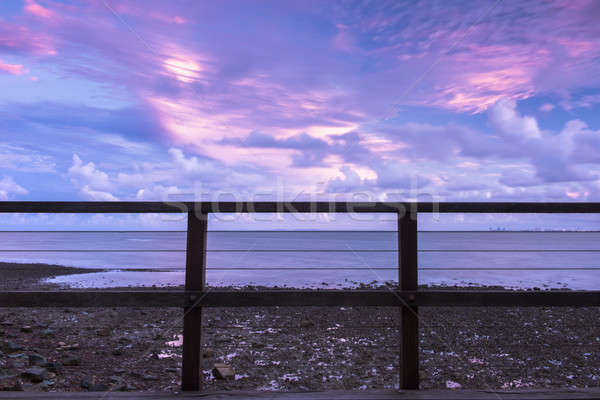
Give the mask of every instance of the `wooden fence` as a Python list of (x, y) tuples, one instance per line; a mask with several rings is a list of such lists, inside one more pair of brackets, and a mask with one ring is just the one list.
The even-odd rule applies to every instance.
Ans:
[[(202, 307), (297, 306), (394, 306), (399, 308), (400, 316), (399, 372), (401, 389), (419, 389), (419, 352), (418, 307), (430, 306), (600, 306), (600, 291), (503, 291), (481, 290), (419, 290), (417, 270), (417, 214), (423, 213), (600, 213), (600, 203), (435, 203), (429, 202), (407, 203), (283, 202), (0, 202), (0, 213), (185, 213), (188, 217), (186, 259), (185, 290), (132, 290), (128, 291), (100, 290), (40, 292), (34, 291), (0, 291), (0, 307), (174, 307), (182, 307), (184, 312), (182, 379), (182, 391), (197, 391), (202, 389), (201, 349), (202, 337)], [(398, 287), (394, 290), (268, 290), (258, 291), (206, 290), (207, 221), (208, 213), (225, 213), (396, 213), (398, 218)]]

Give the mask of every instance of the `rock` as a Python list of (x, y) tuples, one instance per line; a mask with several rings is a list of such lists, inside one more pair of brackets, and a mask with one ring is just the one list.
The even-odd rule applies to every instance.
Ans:
[(206, 358), (210, 358), (214, 357), (215, 353), (211, 348), (204, 348), (202, 352), (202, 357)]
[(22, 353), (15, 353), (17, 354), (12, 353), (14, 354), (9, 354), (7, 357), (7, 361), (6, 366), (10, 368), (24, 368), (29, 365), (28, 360), (28, 359), (26, 355)]
[(121, 375), (127, 372), (127, 370), (126, 369), (118, 368), (119, 369), (115, 369), (112, 371), (116, 374)]
[(33, 332), (33, 330), (31, 326), (22, 326), (20, 330), (25, 333), (29, 333)]
[(123, 336), (119, 338), (118, 341), (120, 344), (124, 344), (125, 345), (133, 343), (131, 342), (133, 341), (129, 338), (125, 336)]
[(79, 366), (80, 364), (80, 358), (75, 356), (65, 356), (62, 360), (63, 365), (68, 366)]
[(448, 380), (444, 383), (446, 384), (446, 388), (451, 389), (458, 389), (462, 388), (462, 385), (459, 383), (449, 380)]
[(80, 383), (80, 387), (84, 389), (89, 389), (95, 382), (95, 381), (94, 377), (90, 376), (85, 376), (81, 379)]
[(96, 335), (98, 336), (107, 337), (105, 336), (110, 336), (111, 332), (111, 329), (107, 328), (103, 328), (96, 330)]
[(115, 390), (125, 392), (131, 391), (135, 391), (139, 390), (135, 386), (128, 384), (124, 384), (115, 388)]
[(116, 384), (121, 385), (123, 382), (123, 378), (120, 376), (110, 376), (109, 378), (109, 382), (112, 384)]
[(4, 352), (5, 351), (9, 353), (13, 353), (22, 350), (22, 347), (19, 345), (11, 341), (5, 341), (4, 340), (2, 348)]
[(0, 391), (22, 391), (23, 389), (21, 381), (18, 378), (18, 376), (13, 374), (14, 375), (0, 375)]
[(46, 391), (48, 390), (55, 385), (55, 381), (51, 380), (45, 380), (41, 383), (40, 388), (41, 390)]
[(72, 344), (73, 345), (68, 345), (63, 342), (59, 342), (59, 346), (56, 350), (60, 351), (73, 350), (78, 350), (80, 346), (79, 345), (78, 343)]
[(177, 368), (169, 367), (165, 369), (165, 372), (170, 373), (177, 373)]
[(43, 381), (47, 375), (47, 371), (46, 369), (41, 367), (36, 366), (26, 369), (21, 375), (22, 377), (30, 380), (30, 381), (35, 383)]
[(312, 327), (315, 325), (313, 321), (305, 319), (300, 322), (300, 326), (303, 328), (307, 328)]
[(57, 373), (61, 373), (63, 368), (63, 364), (59, 361), (54, 361), (56, 362), (47, 362), (42, 365), (42, 366), (52, 372)]
[(255, 349), (261, 349), (265, 347), (264, 343), (258, 342), (252, 342), (251, 345), (252, 348)]
[(40, 366), (46, 363), (47, 363), (47, 359), (41, 355), (37, 353), (31, 353), (28, 358), (30, 367), (31, 366)]
[(54, 337), (55, 335), (55, 331), (49, 328), (42, 330), (41, 335), (44, 337)]
[(215, 379), (231, 379), (235, 377), (235, 373), (234, 369), (230, 366), (226, 364), (222, 363), (215, 363), (212, 372)]
[(149, 375), (143, 375), (142, 378), (145, 381), (156, 381), (159, 379), (155, 376), (151, 375), (147, 374)]
[(117, 356), (119, 356), (123, 354), (123, 352), (122, 348), (116, 348), (112, 351), (112, 355)]

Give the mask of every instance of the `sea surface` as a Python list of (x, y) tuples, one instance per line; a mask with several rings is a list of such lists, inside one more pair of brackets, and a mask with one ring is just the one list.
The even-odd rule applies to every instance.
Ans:
[[(212, 231), (208, 233), (207, 280), (209, 285), (228, 286), (257, 285), (297, 287), (351, 287), (360, 284), (397, 280), (397, 233), (388, 231)], [(600, 232), (536, 232), (494, 231), (444, 232), (422, 231), (418, 237), (419, 284), (498, 285), (514, 288), (547, 288), (600, 289), (600, 265)], [(73, 287), (99, 288), (123, 286), (167, 286), (184, 284), (186, 233), (181, 231), (159, 232), (128, 231), (124, 232), (0, 232), (0, 261), (46, 263), (87, 268), (103, 268), (106, 272), (59, 276), (48, 281)]]

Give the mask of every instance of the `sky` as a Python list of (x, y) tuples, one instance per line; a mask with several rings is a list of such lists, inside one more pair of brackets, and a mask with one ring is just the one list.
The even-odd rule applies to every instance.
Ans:
[(418, 199), (438, 201), (600, 201), (600, 0), (540, 1), (319, 1), (233, 1), (1, 0), (0, 5), (0, 200), (353, 200), (406, 201)]

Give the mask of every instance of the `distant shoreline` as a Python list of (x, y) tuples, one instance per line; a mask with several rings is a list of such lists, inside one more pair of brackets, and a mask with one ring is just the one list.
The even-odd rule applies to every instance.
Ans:
[[(117, 268), (82, 268), (51, 264), (37, 263), (22, 263), (0, 262), (0, 274), (3, 278), (0, 281), (0, 290), (65, 289), (64, 285), (54, 283), (44, 282), (42, 281), (57, 276), (84, 274), (121, 270)], [(425, 289), (450, 289), (483, 290), (487, 289), (496, 290), (512, 290), (507, 288), (497, 285), (480, 286), (442, 285), (429, 285), (421, 284), (418, 288)], [(231, 285), (218, 288), (234, 288), (239, 289), (244, 287), (254, 289), (284, 289), (291, 290), (295, 289), (294, 287), (284, 286), (244, 285), (246, 286)], [(362, 289), (386, 289), (390, 287), (382, 283), (378, 284), (370, 284), (355, 282), (353, 288)], [(154, 269), (136, 268), (132, 269), (127, 269), (122, 271), (147, 272), (158, 272)], [(157, 287), (155, 288), (168, 289), (180, 288), (183, 286), (179, 286)], [(135, 289), (136, 287), (113, 287), (110, 289)], [(149, 288), (146, 286), (140, 286), (139, 288)]]
[(24, 263), (0, 262), (0, 274), (2, 278), (0, 281), (0, 290), (52, 288), (57, 287), (58, 285), (47, 283), (40, 283), (40, 280), (60, 275), (69, 275), (107, 271), (104, 269), (94, 269), (88, 268), (68, 267), (60, 265), (56, 265), (39, 263)]
[[(0, 262), (0, 290), (80, 289), (82, 288), (72, 288), (63, 283), (48, 282), (52, 277), (120, 271), (125, 272), (167, 272), (159, 269), (139, 268), (124, 269), (116, 268), (88, 268), (74, 267), (55, 264), (33, 263)], [(446, 290), (518, 290), (514, 287), (498, 285), (470, 284), (419, 284), (419, 289)], [(314, 288), (286, 286), (273, 286), (250, 284), (235, 285), (215, 286), (221, 289), (238, 289), (267, 290), (280, 289), (293, 290), (312, 289), (317, 290), (326, 289), (326, 287)], [(392, 283), (378, 282), (364, 283), (351, 281), (352, 286), (344, 287), (331, 286), (330, 289), (389, 289)], [(122, 286), (112, 286), (105, 288), (110, 290), (123, 289), (148, 289), (150, 285), (124, 285)], [(566, 287), (545, 287), (532, 287), (521, 290), (542, 290), (546, 291), (563, 290), (573, 290)], [(173, 289), (182, 288), (182, 285), (152, 286), (153, 289)]]

